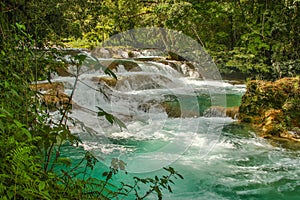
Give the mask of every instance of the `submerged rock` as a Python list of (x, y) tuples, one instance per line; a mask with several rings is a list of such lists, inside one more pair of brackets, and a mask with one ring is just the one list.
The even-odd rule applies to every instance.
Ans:
[(198, 110), (186, 109), (182, 107), (181, 106), (179, 102), (175, 102), (165, 101), (160, 103), (162, 104), (161, 105), (164, 109), (169, 118), (188, 118), (199, 117), (201, 114)]
[(249, 123), (258, 128), (258, 129), (263, 137), (275, 137), (286, 138), (297, 141), (300, 141), (298, 132), (292, 130), (298, 130), (300, 126), (300, 77), (294, 78), (284, 78), (274, 82), (260, 81), (257, 80), (251, 81), (247, 84), (247, 90), (242, 98), (242, 102), (239, 111), (239, 121)]
[(234, 107), (229, 107), (215, 106), (211, 106), (211, 107), (206, 110), (205, 109), (204, 116), (207, 117), (229, 117), (233, 119), (237, 119), (239, 114), (239, 108), (238, 106)]
[(181, 107), (179, 103), (179, 102), (164, 101), (160, 102), (154, 101), (150, 101), (139, 105), (138, 108), (138, 109), (147, 113), (152, 108), (161, 108), (161, 110), (165, 111), (165, 112), (169, 118), (189, 118), (198, 117), (200, 116), (200, 112), (199, 111), (191, 110), (186, 110)]

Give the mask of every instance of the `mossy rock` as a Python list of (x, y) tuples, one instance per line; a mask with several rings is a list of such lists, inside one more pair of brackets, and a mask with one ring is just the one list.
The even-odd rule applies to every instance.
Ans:
[(68, 71), (67, 66), (58, 66), (60, 67), (56, 67), (55, 70), (58, 75), (64, 77), (72, 76), (72, 74)]
[(188, 60), (183, 57), (171, 51), (166, 52), (168, 53), (167, 59), (171, 60), (182, 61), (186, 61)]
[(181, 109), (179, 102), (167, 101), (161, 103), (162, 106), (165, 110), (168, 116), (168, 117), (173, 118), (178, 118), (182, 116)]
[[(259, 116), (263, 116), (266, 111), (271, 108), (276, 109), (281, 109), (287, 106), (287, 102), (292, 102), (299, 101), (299, 78), (285, 78), (274, 82), (260, 81), (256, 80), (254, 81), (250, 81), (247, 85), (247, 89), (246, 93), (242, 96), (242, 102), (240, 108), (240, 115), (239, 119), (244, 122), (244, 118)], [(291, 103), (292, 107), (296, 107), (294, 103)], [(288, 109), (284, 111), (288, 111)]]
[(239, 108), (238, 106), (234, 107), (228, 107), (216, 106), (212, 106), (210, 107), (204, 111), (204, 116), (209, 117), (229, 117), (233, 119), (237, 119), (237, 118), (239, 114)]
[(30, 89), (36, 91), (58, 91), (60, 92), (64, 90), (64, 86), (63, 83), (59, 82), (55, 82), (51, 83), (47, 82), (46, 83), (42, 83), (32, 84), (30, 85)]
[(281, 132), (285, 131), (284, 124), (285, 123), (281, 123), (285, 120), (284, 119), (283, 111), (279, 109), (270, 109), (266, 111), (261, 124), (259, 126), (261, 127), (264, 134), (277, 135), (277, 136), (280, 135)]
[(138, 57), (133, 59), (137, 61), (150, 62), (156, 62), (167, 63), (167, 62), (164, 58), (160, 57)]
[(139, 66), (136, 62), (129, 60), (123, 60), (115, 59), (117, 60), (113, 60), (101, 61), (101, 64), (106, 67), (110, 69), (111, 70), (118, 71), (119, 66), (122, 65), (123, 65), (126, 71), (141, 71), (140, 67)]
[(171, 118), (187, 118), (196, 117), (200, 116), (200, 112), (198, 112), (194, 110), (183, 110), (183, 109), (180, 105), (179, 101), (175, 100), (176, 101), (169, 101), (167, 100), (160, 102), (152, 100), (142, 104), (140, 104), (137, 109), (145, 112), (149, 112), (150, 108), (153, 107), (158, 107), (165, 111), (168, 117)]
[(239, 109), (239, 119), (241, 122), (245, 122), (253, 124), (253, 126), (259, 127), (260, 130), (264, 136), (269, 135), (281, 137), (291, 138), (293, 136), (288, 136), (290, 130), (296, 127), (300, 127), (300, 121), (299, 123), (300, 115), (300, 81), (299, 76), (295, 78), (286, 78), (280, 79), (274, 82), (262, 81), (257, 80), (248, 82), (247, 87), (247, 91), (243, 96), (241, 105)]
[(56, 82), (52, 83), (39, 83), (30, 85), (30, 88), (35, 91), (37, 91), (40, 97), (40, 99), (41, 103), (45, 105), (52, 111), (56, 110), (62, 107), (65, 108), (70, 105), (75, 105), (74, 101), (70, 101), (70, 97), (66, 94), (64, 92), (64, 87), (63, 83), (59, 82)]
[(98, 83), (104, 83), (109, 86), (111, 87), (115, 87), (117, 83), (117, 79), (116, 79), (112, 77), (93, 77), (91, 80)]

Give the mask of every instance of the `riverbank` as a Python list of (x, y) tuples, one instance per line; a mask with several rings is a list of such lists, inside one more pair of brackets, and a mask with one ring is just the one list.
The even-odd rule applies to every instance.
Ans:
[(283, 78), (274, 82), (254, 80), (247, 83), (247, 92), (243, 96), (241, 105), (239, 109), (239, 121), (242, 122), (249, 123), (258, 130), (260, 136), (267, 138), (277, 138), (280, 140), (286, 139), (294, 141), (300, 142), (300, 121), (299, 123), (300, 115), (300, 80), (298, 76), (294, 78)]

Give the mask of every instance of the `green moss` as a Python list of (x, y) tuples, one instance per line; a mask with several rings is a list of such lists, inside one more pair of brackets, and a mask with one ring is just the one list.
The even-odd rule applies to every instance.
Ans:
[(285, 78), (278, 80), (274, 82), (260, 81), (257, 80), (248, 82), (247, 86), (247, 90), (242, 99), (240, 108), (239, 112), (239, 120), (242, 122), (250, 123), (260, 128), (264, 134), (269, 134), (275, 136), (280, 136), (282, 132), (286, 132), (294, 127), (299, 127), (300, 111), (300, 94), (299, 85), (300, 81), (298, 76), (295, 78)]

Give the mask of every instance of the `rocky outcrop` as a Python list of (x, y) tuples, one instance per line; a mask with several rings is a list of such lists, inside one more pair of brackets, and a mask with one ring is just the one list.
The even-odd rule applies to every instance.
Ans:
[(64, 92), (64, 87), (63, 83), (59, 82), (56, 82), (52, 83), (41, 83), (33, 84), (29, 87), (34, 91), (38, 92), (38, 95), (40, 98), (41, 103), (45, 105), (52, 111), (56, 110), (62, 107), (66, 108), (68, 104), (74, 104), (73, 101), (70, 101), (70, 97), (66, 94)]
[(72, 76), (72, 73), (69, 72), (67, 68), (69, 67), (67, 66), (59, 66), (55, 68), (55, 72), (60, 76), (65, 77)]
[(251, 124), (259, 130), (262, 137), (273, 137), (286, 138), (300, 142), (300, 77), (294, 78), (284, 78), (274, 82), (260, 81), (257, 80), (251, 81), (247, 84), (247, 90), (242, 98), (242, 102), (239, 111), (239, 120), (242, 122), (246, 122)]
[(229, 117), (233, 119), (237, 119), (239, 114), (239, 108), (238, 106), (234, 107), (228, 107), (216, 106), (212, 106), (205, 110), (205, 111), (203, 115), (206, 117)]
[(120, 76), (116, 79), (115, 78), (106, 76), (94, 77), (91, 80), (97, 83), (104, 83), (104, 85), (108, 86), (116, 90), (122, 91), (143, 90), (162, 88), (171, 87), (174, 83), (172, 80), (165, 76), (157, 74), (150, 75), (141, 73), (137, 73), (137, 74), (126, 75)]
[(131, 57), (132, 51), (129, 50), (125, 48), (117, 47), (109, 47), (103, 48), (105, 47), (100, 47), (98, 48), (94, 48), (91, 53), (94, 56), (100, 58), (116, 58), (118, 59), (123, 58), (127, 58)]
[(108, 47), (99, 47), (95, 48), (91, 51), (91, 55), (96, 57), (99, 58), (105, 58), (124, 59), (131, 58), (155, 56), (160, 56), (165, 53), (157, 49), (137, 49), (126, 47), (114, 46)]
[(113, 60), (101, 61), (101, 64), (106, 67), (110, 69), (111, 70), (118, 71), (120, 66), (123, 66), (126, 71), (141, 71), (141, 70), (138, 64), (132, 60), (128, 60), (116, 59), (117, 60)]
[(199, 111), (188, 109), (190, 110), (183, 109), (178, 101), (160, 101), (162, 102), (154, 101), (150, 101), (139, 105), (138, 108), (138, 109), (147, 113), (152, 108), (160, 108), (165, 111), (165, 112), (169, 118), (189, 118), (198, 117), (200, 116), (200, 112)]
[(92, 77), (92, 79), (91, 80), (97, 83), (103, 83), (112, 88), (114, 88), (116, 85), (118, 80), (112, 77), (108, 76), (105, 77), (103, 76), (99, 77)]

